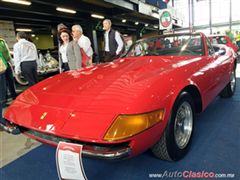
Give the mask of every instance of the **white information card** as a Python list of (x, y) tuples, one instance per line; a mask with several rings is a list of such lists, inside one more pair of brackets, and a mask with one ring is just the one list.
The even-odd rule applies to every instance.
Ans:
[(82, 161), (82, 145), (74, 144), (73, 143), (59, 142), (56, 153), (56, 161), (59, 179), (62, 180), (87, 180), (86, 176), (84, 172)]

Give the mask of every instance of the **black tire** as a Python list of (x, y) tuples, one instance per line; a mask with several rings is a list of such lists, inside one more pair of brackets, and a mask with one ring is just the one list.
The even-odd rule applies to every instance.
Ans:
[[(191, 142), (193, 132), (194, 128), (195, 114), (195, 109), (193, 100), (189, 93), (185, 92), (182, 92), (178, 97), (174, 104), (173, 109), (172, 107), (171, 115), (168, 121), (167, 125), (163, 134), (159, 141), (152, 147), (152, 151), (155, 156), (163, 160), (172, 161), (176, 161), (181, 159), (185, 156), (189, 149)], [(182, 127), (186, 125), (189, 125), (189, 131), (186, 136), (186, 141), (181, 144), (182, 141), (179, 141), (180, 136), (177, 135), (177, 127), (181, 129), (180, 131), (185, 131), (185, 129), (187, 133), (188, 130)], [(186, 118), (189, 118), (190, 124), (186, 123), (187, 124), (183, 123), (184, 122), (189, 120)], [(188, 114), (183, 114), (185, 109), (187, 113)], [(176, 119), (177, 115), (182, 117), (177, 118)], [(182, 123), (178, 123), (181, 121)]]
[(220, 96), (220, 97), (225, 98), (229, 98), (233, 96), (235, 92), (236, 86), (236, 71), (235, 73), (236, 69), (235, 71), (236, 68), (234, 68), (231, 73), (230, 80), (230, 81), (225, 88), (221, 91)]

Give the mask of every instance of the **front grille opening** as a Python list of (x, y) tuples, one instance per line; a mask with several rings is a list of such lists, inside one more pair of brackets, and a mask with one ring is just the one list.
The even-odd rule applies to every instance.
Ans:
[(27, 134), (28, 134), (39, 139), (46, 140), (44, 141), (50, 142), (57, 145), (60, 141), (68, 142), (71, 143), (80, 144), (86, 147), (91, 146), (91, 150), (93, 148), (96, 150), (100, 150), (100, 151), (104, 149), (106, 150), (107, 149), (115, 150), (123, 148), (129, 147), (129, 142), (130, 141), (121, 143), (113, 144), (103, 144), (95, 143), (80, 141), (72, 139), (65, 138), (49, 134), (40, 132), (38, 131), (32, 130), (24, 127), (20, 127), (21, 132)]

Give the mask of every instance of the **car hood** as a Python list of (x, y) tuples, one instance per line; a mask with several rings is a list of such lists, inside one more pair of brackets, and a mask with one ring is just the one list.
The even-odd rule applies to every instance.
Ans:
[(172, 70), (190, 63), (193, 57), (136, 57), (116, 60), (110, 63), (102, 64), (92, 67), (79, 70), (75, 70), (63, 73), (47, 79), (30, 88), (20, 95), (14, 103), (9, 108), (5, 115), (6, 118), (12, 120), (16, 123), (24, 126), (42, 131), (46, 131), (63, 135), (69, 135), (80, 138), (98, 139), (102, 137), (114, 119), (120, 114), (131, 114), (146, 112), (151, 109), (137, 110), (133, 108), (139, 98), (144, 96), (143, 92), (150, 87), (157, 79), (166, 77), (165, 74), (169, 74)]
[[(123, 113), (127, 105), (132, 104), (139, 96), (146, 89), (157, 79), (166, 77), (163, 75), (168, 73), (177, 68), (190, 62), (187, 58), (190, 59), (191, 57), (168, 57), (163, 58), (157, 57), (137, 57), (133, 58), (119, 59), (110, 63), (98, 65), (93, 67), (80, 70), (75, 70), (63, 73), (59, 75), (50, 78), (29, 89), (29, 90), (34, 98), (35, 96), (37, 104), (48, 106), (77, 110), (87, 112), (92, 112), (105, 113), (112, 112), (112, 109), (116, 108)], [(187, 59), (183, 62), (183, 58)]]

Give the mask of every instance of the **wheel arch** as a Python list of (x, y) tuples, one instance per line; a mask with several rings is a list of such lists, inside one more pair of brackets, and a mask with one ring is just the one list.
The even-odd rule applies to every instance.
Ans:
[(201, 112), (203, 107), (202, 104), (202, 98), (200, 93), (197, 87), (193, 85), (189, 85), (185, 87), (184, 87), (179, 94), (183, 93), (181, 92), (186, 92), (190, 94), (193, 99), (195, 107), (196, 112), (199, 113)]
[[(179, 90), (172, 99), (173, 101), (172, 109), (165, 128), (163, 133), (158, 142), (152, 147), (152, 151), (156, 157), (157, 157), (164, 160), (172, 161), (176, 161), (184, 157), (188, 151), (190, 146), (191, 141), (194, 127), (193, 123), (192, 126), (192, 130), (186, 145), (182, 148), (180, 149), (178, 145), (175, 137), (175, 133), (173, 133), (175, 126), (175, 121), (177, 116), (176, 114), (178, 111), (179, 105), (181, 105), (184, 101), (188, 101), (191, 107), (193, 115), (192, 116), (192, 121), (194, 121), (195, 117), (195, 112), (201, 112), (202, 108), (202, 101), (200, 93), (197, 87), (198, 86), (192, 85), (190, 84)], [(175, 114), (173, 113), (176, 112)]]

